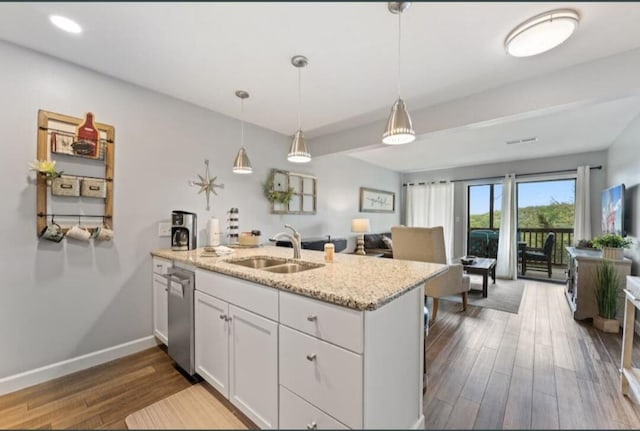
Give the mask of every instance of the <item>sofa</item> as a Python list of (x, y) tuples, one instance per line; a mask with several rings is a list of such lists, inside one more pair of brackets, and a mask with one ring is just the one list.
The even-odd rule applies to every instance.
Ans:
[(393, 258), (393, 253), (392, 248), (387, 246), (382, 238), (385, 237), (391, 239), (391, 232), (383, 232), (385, 233), (367, 234), (364, 235), (364, 247), (366, 253), (378, 253), (383, 254), (383, 257), (389, 258)]
[[(313, 237), (305, 238), (301, 239), (301, 248), (319, 251), (324, 251), (324, 243), (330, 243), (334, 244), (335, 252), (340, 252), (346, 248), (347, 242), (346, 238), (334, 238), (330, 236), (324, 237)], [(292, 243), (288, 240), (276, 240), (276, 246), (287, 247), (292, 248)]]

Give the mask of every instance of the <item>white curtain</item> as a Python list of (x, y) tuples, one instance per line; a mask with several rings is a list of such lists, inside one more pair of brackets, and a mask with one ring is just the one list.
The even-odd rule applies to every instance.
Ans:
[(443, 226), (446, 254), (449, 262), (453, 256), (454, 207), (454, 184), (449, 182), (445, 183), (439, 183), (419, 185), (407, 185), (406, 190), (406, 219), (407, 226), (416, 227), (430, 227)]
[(503, 182), (502, 195), (501, 215), (496, 270), (496, 277), (506, 279), (516, 279), (517, 273), (517, 239), (516, 220), (517, 214), (515, 174), (507, 174)]
[(574, 224), (574, 241), (576, 244), (579, 240), (586, 239), (591, 239), (590, 195), (590, 165), (577, 167), (575, 201)]

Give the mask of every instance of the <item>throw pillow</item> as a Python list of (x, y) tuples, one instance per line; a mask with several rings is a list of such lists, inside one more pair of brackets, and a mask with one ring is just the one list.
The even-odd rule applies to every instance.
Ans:
[(392, 239), (385, 236), (382, 236), (382, 240), (388, 249), (392, 249)]

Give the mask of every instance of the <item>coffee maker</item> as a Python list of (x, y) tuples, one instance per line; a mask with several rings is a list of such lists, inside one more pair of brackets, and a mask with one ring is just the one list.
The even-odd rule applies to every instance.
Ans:
[(185, 211), (173, 210), (171, 220), (172, 220), (171, 237), (171, 249), (175, 251), (182, 251), (196, 249), (197, 247), (197, 214)]

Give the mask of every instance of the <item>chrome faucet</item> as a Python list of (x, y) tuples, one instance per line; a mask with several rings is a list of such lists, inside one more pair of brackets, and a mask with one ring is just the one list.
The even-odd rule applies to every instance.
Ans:
[(301, 236), (298, 231), (289, 224), (285, 224), (285, 228), (292, 230), (292, 235), (287, 232), (281, 232), (276, 234), (269, 240), (274, 242), (282, 237), (286, 238), (291, 242), (294, 252), (293, 259), (301, 259)]

